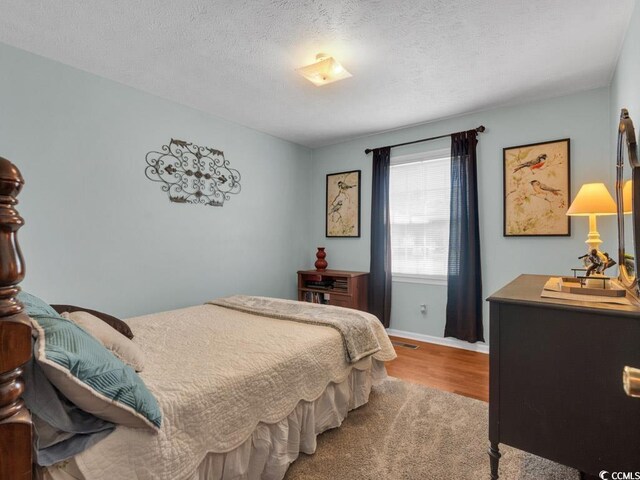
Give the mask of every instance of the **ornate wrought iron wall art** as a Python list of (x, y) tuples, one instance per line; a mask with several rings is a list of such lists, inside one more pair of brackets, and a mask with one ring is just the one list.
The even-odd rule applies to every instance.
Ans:
[(212, 206), (223, 206), (225, 201), (230, 199), (230, 194), (237, 194), (241, 191), (240, 174), (237, 170), (230, 168), (230, 162), (225, 159), (223, 152), (209, 147), (199, 146), (181, 140), (171, 139), (170, 143), (161, 147), (162, 152), (152, 151), (145, 156), (147, 165), (145, 172), (146, 177), (153, 181), (163, 183), (162, 190), (168, 192), (169, 200), (178, 203), (202, 204)]

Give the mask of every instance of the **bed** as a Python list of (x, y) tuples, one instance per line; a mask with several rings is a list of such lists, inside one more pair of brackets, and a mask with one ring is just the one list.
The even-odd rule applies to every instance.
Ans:
[(339, 427), (349, 411), (366, 403), (372, 386), (386, 376), (384, 362), (396, 358), (393, 348), (380, 323), (369, 314), (357, 313), (369, 325), (379, 348), (358, 345), (360, 333), (345, 331), (322, 317), (349, 317), (357, 314), (352, 310), (253, 297), (224, 299), (192, 307), (134, 318), (127, 321), (146, 357), (146, 366), (140, 377), (157, 400), (163, 415), (162, 424), (157, 432), (120, 425), (110, 434), (78, 455), (48, 467), (32, 469), (32, 428), (29, 412), (21, 398), (27, 387), (21, 379), (22, 366), (31, 359), (31, 321), (16, 298), (18, 285), (24, 276), (24, 264), (15, 235), (23, 221), (15, 210), (16, 198), (24, 183), (17, 167), (0, 158), (0, 354), (0, 478), (25, 479), (35, 476), (49, 480), (125, 478), (183, 480), (225, 479), (281, 479), (300, 452), (312, 454), (316, 447), (316, 436), (327, 429)]

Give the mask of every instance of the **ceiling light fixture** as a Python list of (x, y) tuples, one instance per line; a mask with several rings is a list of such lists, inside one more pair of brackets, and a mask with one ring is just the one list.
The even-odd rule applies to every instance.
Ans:
[(316, 54), (316, 62), (312, 64), (302, 67), (296, 70), (300, 74), (315, 85), (320, 86), (350, 77), (352, 76), (339, 62), (332, 57), (323, 53)]

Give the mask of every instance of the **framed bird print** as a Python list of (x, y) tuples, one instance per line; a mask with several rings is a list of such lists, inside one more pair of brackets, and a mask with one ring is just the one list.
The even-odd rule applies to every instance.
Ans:
[(570, 218), (566, 215), (570, 202), (570, 139), (561, 139), (547, 142), (503, 148), (504, 196), (504, 236), (569, 236), (571, 232)]
[(326, 175), (326, 237), (360, 237), (360, 196), (361, 186), (360, 182), (361, 172), (360, 170), (349, 171), (330, 174)]

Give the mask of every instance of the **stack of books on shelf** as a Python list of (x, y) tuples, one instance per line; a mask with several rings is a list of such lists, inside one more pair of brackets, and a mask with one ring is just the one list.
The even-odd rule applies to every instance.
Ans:
[(305, 283), (305, 287), (310, 288), (327, 290), (332, 288), (334, 281), (330, 279), (326, 280), (312, 281), (306, 281)]
[(305, 292), (304, 299), (307, 302), (321, 304), (329, 304), (328, 299), (325, 299), (325, 295), (323, 293), (315, 292)]
[(348, 283), (347, 279), (343, 278), (339, 278), (334, 280), (333, 286), (333, 290), (337, 292), (342, 292), (347, 293), (348, 289)]

